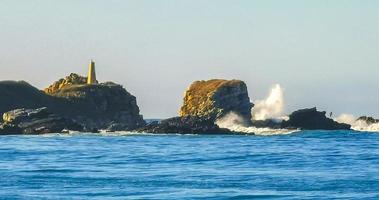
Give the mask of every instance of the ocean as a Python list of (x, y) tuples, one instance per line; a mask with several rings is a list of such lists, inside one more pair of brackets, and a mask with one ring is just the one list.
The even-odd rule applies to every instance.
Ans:
[(128, 134), (121, 135), (87, 134), (54, 134), (35, 136), (24, 135), (16, 136), (0, 136), (0, 199), (156, 199), (234, 199), (345, 199), (379, 199), (379, 133), (347, 131), (303, 131), (285, 135), (264, 136), (244, 135), (154, 135)]

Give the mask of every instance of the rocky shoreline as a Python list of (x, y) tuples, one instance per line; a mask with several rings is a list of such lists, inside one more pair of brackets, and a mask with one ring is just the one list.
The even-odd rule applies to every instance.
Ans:
[(60, 133), (70, 131), (85, 131), (83, 126), (71, 119), (60, 116), (52, 113), (45, 107), (41, 108), (35, 109), (18, 109), (7, 112), (3, 114), (3, 123), (0, 127), (0, 130), (3, 129), (0, 133), (5, 134), (33, 134), (56, 133)]
[[(239, 134), (228, 129), (220, 128), (215, 122), (232, 112), (241, 117), (240, 124), (247, 127), (252, 126), (260, 128), (313, 130), (317, 129), (328, 130), (348, 130), (352, 127), (348, 124), (339, 123), (326, 116), (326, 112), (319, 111), (315, 108), (303, 109), (293, 112), (287, 120), (278, 121), (269, 119), (261, 121), (252, 120), (251, 110), (254, 106), (249, 97), (246, 84), (239, 80), (232, 80), (214, 79), (206, 81), (197, 81), (192, 84), (185, 93), (182, 105), (179, 112), (179, 116), (147, 124), (140, 113), (136, 98), (120, 85), (110, 82), (86, 85), (87, 78), (76, 74), (72, 74), (55, 82), (45, 89), (41, 91), (25, 82), (5, 81), (0, 81), (0, 92), (5, 95), (0, 100), (0, 112), (3, 116), (0, 126), (0, 134), (29, 134), (64, 133), (68, 131), (95, 132), (102, 130), (109, 132), (128, 131), (160, 134), (161, 133), (196, 134)], [(362, 117), (358, 120), (364, 120), (370, 123), (377, 123), (379, 120), (368, 117)]]

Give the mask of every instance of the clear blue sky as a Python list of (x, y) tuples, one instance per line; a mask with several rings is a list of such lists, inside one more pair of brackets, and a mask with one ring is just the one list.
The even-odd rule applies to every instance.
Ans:
[(0, 0), (0, 79), (25, 80), (40, 88), (47, 86), (52, 82), (72, 72), (85, 74), (88, 61), (93, 57), (97, 62), (97, 76), (100, 81), (112, 80), (123, 85), (136, 96), (143, 115), (148, 118), (153, 117), (167, 117), (176, 115), (182, 101), (183, 93), (192, 81), (201, 79), (222, 78), (243, 80), (247, 83), (252, 101), (264, 98), (272, 84), (279, 83), (285, 88), (286, 111), (290, 112), (298, 108), (316, 106), (322, 109), (337, 113), (367, 114), (379, 117), (379, 1), (371, 0), (348, 0), (340, 1), (318, 0), (310, 1), (296, 0), (277, 1), (263, 0), (259, 1), (249, 0), (94, 0), (75, 0), (53, 1), (47, 0)]

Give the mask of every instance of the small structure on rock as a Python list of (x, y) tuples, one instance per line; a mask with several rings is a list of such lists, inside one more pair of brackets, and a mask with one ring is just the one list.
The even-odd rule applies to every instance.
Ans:
[[(95, 63), (92, 59), (88, 69), (88, 77), (81, 76), (77, 74), (73, 73), (56, 81), (48, 87), (41, 91), (25, 82), (4, 81), (0, 81), (0, 92), (5, 95), (0, 100), (0, 114), (4, 113), (8, 111), (21, 108), (30, 109), (34, 109), (42, 107), (47, 107), (51, 112), (67, 119), (71, 119), (82, 126), (87, 130), (97, 130), (101, 129), (114, 131), (125, 130), (131, 130), (146, 125), (138, 107), (136, 97), (131, 94), (121, 85), (110, 82), (100, 83), (96, 80)], [(9, 125), (3, 128), (11, 129)], [(10, 117), (6, 116), (7, 120)]]
[(92, 59), (89, 64), (88, 71), (87, 84), (96, 84), (98, 83), (96, 77), (95, 67), (95, 63)]
[(87, 77), (81, 76), (75, 73), (71, 73), (70, 75), (55, 82), (51, 85), (48, 87), (44, 89), (44, 92), (48, 94), (53, 94), (66, 87), (66, 86), (81, 85), (92, 85), (97, 84), (99, 83), (96, 78), (95, 63), (93, 60), (91, 60), (88, 67), (88, 75)]

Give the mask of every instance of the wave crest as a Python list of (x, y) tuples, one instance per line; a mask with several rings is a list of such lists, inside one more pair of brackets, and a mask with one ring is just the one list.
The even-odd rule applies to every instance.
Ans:
[(252, 126), (246, 126), (242, 117), (241, 117), (237, 114), (233, 112), (231, 112), (222, 118), (217, 120), (216, 123), (220, 128), (225, 128), (235, 132), (240, 132), (249, 134), (262, 135), (273, 135), (290, 134), (298, 131), (299, 130), (282, 129), (262, 128), (260, 128)]
[(252, 110), (252, 115), (254, 120), (262, 120), (271, 119), (282, 118), (282, 114), (284, 106), (284, 95), (282, 87), (278, 84), (275, 84), (271, 89), (269, 94), (267, 98), (263, 100), (257, 100), (253, 109)]
[(349, 114), (342, 114), (336, 118), (335, 119), (337, 122), (342, 123), (350, 124), (351, 125), (351, 129), (358, 131), (375, 132), (379, 132), (379, 123), (368, 123), (367, 121), (358, 119), (353, 115)]

